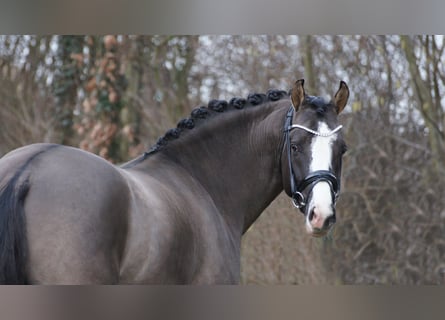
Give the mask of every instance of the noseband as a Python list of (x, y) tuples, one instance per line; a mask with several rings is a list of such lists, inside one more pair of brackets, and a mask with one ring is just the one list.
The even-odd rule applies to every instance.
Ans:
[(297, 124), (292, 125), (292, 121), (294, 113), (294, 108), (292, 105), (286, 115), (284, 128), (285, 142), (287, 150), (287, 155), (290, 174), (290, 182), (292, 202), (296, 208), (300, 209), (300, 210), (304, 215), (307, 202), (303, 193), (308, 188), (310, 188), (308, 194), (312, 191), (313, 187), (319, 182), (324, 181), (329, 184), (331, 191), (334, 205), (340, 192), (340, 184), (338, 179), (331, 171), (325, 170), (318, 170), (310, 173), (298, 184), (297, 184), (292, 166), (291, 155), (290, 130), (297, 128), (318, 136), (324, 137), (328, 137), (339, 131), (342, 127), (341, 125), (327, 133), (321, 133)]

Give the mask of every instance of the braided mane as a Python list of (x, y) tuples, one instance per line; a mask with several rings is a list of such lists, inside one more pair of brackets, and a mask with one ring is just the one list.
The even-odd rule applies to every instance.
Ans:
[(150, 155), (155, 153), (165, 147), (168, 143), (170, 141), (178, 139), (184, 131), (193, 129), (197, 125), (203, 120), (213, 117), (215, 115), (231, 110), (239, 110), (248, 107), (256, 106), (267, 102), (279, 100), (289, 96), (288, 92), (281, 90), (271, 89), (266, 92), (266, 94), (262, 93), (256, 93), (250, 94), (245, 98), (232, 98), (229, 102), (224, 100), (211, 100), (207, 106), (200, 106), (191, 111), (190, 117), (180, 120), (177, 124), (176, 128), (169, 129), (163, 136), (159, 138), (155, 144), (149, 150), (144, 153), (144, 159)]

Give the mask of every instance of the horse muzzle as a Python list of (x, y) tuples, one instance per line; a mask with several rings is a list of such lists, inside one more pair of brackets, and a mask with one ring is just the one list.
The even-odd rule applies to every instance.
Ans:
[(305, 207), (306, 228), (309, 233), (314, 236), (324, 236), (332, 227), (336, 221), (335, 202), (336, 198), (333, 194), (333, 191), (330, 184), (325, 181), (321, 181), (315, 185), (309, 194), (308, 203)]

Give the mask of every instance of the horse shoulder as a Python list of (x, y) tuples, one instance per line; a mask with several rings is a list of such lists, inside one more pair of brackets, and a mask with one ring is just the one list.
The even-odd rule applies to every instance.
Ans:
[(236, 278), (231, 274), (237, 274), (238, 270), (233, 271), (227, 269), (227, 259), (231, 259), (232, 249), (226, 248), (229, 236), (226, 226), (217, 208), (208, 194), (196, 180), (176, 168), (159, 166), (154, 170), (140, 171), (124, 170), (131, 190), (131, 205), (127, 243), (121, 271), (122, 282), (127, 283), (141, 282), (146, 283), (164, 283), (221, 282), (221, 278)]

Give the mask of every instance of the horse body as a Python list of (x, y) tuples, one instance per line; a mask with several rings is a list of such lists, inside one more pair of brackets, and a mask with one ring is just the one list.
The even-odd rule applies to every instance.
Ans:
[[(283, 122), (291, 102), (287, 95), (277, 98), (243, 103), (259, 105), (225, 112), (205, 110), (211, 115), (195, 114), (193, 126), (183, 130), (180, 139), (159, 142), (156, 149), (128, 163), (118, 167), (90, 153), (74, 148), (50, 144), (37, 144), (15, 150), (0, 159), (0, 229), (4, 234), (0, 234), (0, 283), (121, 283), (125, 284), (138, 283), (154, 284), (167, 283), (238, 283), (240, 274), (240, 247), (242, 235), (283, 189), (291, 195), (288, 178), (290, 168), (286, 166), (283, 130)], [(300, 162), (296, 160), (293, 171), (299, 180), (308, 172)], [(310, 216), (320, 216), (316, 205), (312, 205)], [(310, 197), (311, 190), (301, 192)]]
[[(28, 182), (29, 189), (24, 206), (28, 245), (27, 280), (32, 283), (237, 283), (240, 273), (240, 243), (242, 234), (280, 191), (279, 167), (276, 153), (281, 130), (266, 130), (261, 127), (272, 120), (245, 121), (241, 124), (239, 116), (235, 113), (220, 120), (220, 125), (239, 127), (222, 133), (218, 128), (200, 128), (200, 135), (208, 129), (207, 137), (197, 140), (192, 130), (187, 137), (173, 142), (164, 151), (132, 164), (116, 167), (99, 157), (78, 149), (58, 145), (38, 144), (19, 149), (0, 160), (0, 168), (11, 170), (10, 164), (15, 164), (14, 172), (21, 172), (18, 184)], [(271, 161), (263, 169), (258, 163), (265, 165), (267, 161), (257, 161), (256, 157), (269, 157)], [(241, 156), (252, 152), (252, 148), (258, 148), (254, 158)], [(273, 132), (276, 137), (264, 137), (267, 132)], [(258, 172), (262, 173), (262, 183), (258, 182)], [(265, 114), (252, 109), (245, 112)], [(229, 147), (220, 152), (222, 143)]]

